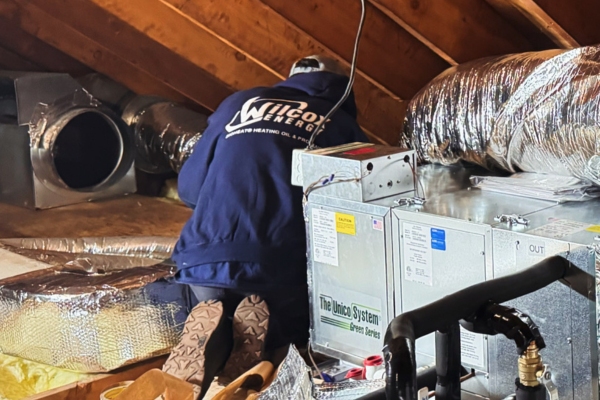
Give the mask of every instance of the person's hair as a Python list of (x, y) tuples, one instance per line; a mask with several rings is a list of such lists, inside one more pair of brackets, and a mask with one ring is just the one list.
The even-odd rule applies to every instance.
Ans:
[(347, 73), (344, 67), (336, 60), (328, 56), (316, 55), (312, 55), (300, 59), (293, 64), (289, 76), (292, 76), (301, 73), (307, 73), (321, 71), (325, 71), (347, 76)]

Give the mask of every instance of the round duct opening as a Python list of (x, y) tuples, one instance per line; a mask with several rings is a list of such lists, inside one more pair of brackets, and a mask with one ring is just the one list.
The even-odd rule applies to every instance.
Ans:
[(120, 164), (124, 152), (121, 133), (115, 123), (105, 116), (99, 113), (90, 111), (81, 113), (70, 119), (58, 133), (51, 150), (53, 162), (57, 173), (61, 180), (71, 189), (80, 190), (96, 186), (110, 179)]

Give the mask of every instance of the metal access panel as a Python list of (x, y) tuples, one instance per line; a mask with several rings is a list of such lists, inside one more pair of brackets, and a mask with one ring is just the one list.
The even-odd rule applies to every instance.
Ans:
[(311, 305), (311, 344), (314, 349), (324, 354), (350, 362), (361, 364), (364, 358), (381, 352), (384, 333), (393, 315), (392, 259), (391, 222), (391, 209), (387, 207), (332, 198), (313, 194), (309, 199), (307, 208), (308, 228), (309, 281)]
[[(558, 205), (526, 216), (529, 225), (508, 226), (500, 223), (493, 229), (494, 265), (494, 279), (523, 269), (555, 254), (563, 253), (581, 272), (576, 279), (570, 279), (572, 286), (557, 282), (539, 291), (507, 303), (528, 314), (539, 326), (547, 347), (541, 351), (543, 362), (549, 364), (553, 371), (553, 380), (558, 389), (560, 399), (575, 400), (583, 399), (598, 400), (598, 334), (596, 297), (597, 291), (595, 274), (597, 261), (591, 246), (597, 234), (597, 228), (600, 224), (599, 201)], [(514, 344), (502, 337), (489, 338), (490, 357), (496, 361), (490, 365), (490, 389), (493, 399), (500, 398), (513, 383), (517, 369)]]
[[(396, 294), (401, 293), (396, 298), (396, 314), (411, 311), (471, 285), (485, 281), (491, 272), (491, 226), (446, 218), (435, 215), (398, 210), (393, 210), (394, 236), (398, 239), (394, 246), (396, 263), (395, 274)], [(462, 335), (463, 349), (463, 363), (479, 370), (487, 372), (487, 345), (481, 338), (464, 331)], [(435, 348), (434, 335), (432, 334), (417, 340), (416, 347), (419, 365), (425, 365), (435, 362)]]
[[(552, 203), (537, 200), (521, 199), (516, 203), (513, 196), (463, 189), (434, 195), (429, 192), (425, 206), (408, 206), (398, 207), (393, 210), (395, 310), (396, 315), (418, 308), (474, 284), (493, 278), (492, 237), (492, 228), (498, 215), (507, 214), (527, 215), (553, 206)], [(465, 366), (475, 369), (477, 377), (462, 384), (464, 392), (489, 397), (489, 370), (494, 361), (490, 356), (487, 338), (463, 330), (461, 335), (462, 361)], [(417, 365), (425, 365), (435, 362), (435, 351), (434, 334), (416, 340)], [(435, 187), (426, 181), (423, 186), (435, 192)], [(453, 184), (449, 181), (443, 185)]]

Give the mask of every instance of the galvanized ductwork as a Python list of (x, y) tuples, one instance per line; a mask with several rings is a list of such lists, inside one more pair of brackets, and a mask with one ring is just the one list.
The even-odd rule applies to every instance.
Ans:
[(409, 144), (417, 150), (421, 161), (448, 164), (463, 160), (488, 167), (498, 166), (509, 171), (527, 171), (572, 176), (600, 184), (600, 46), (590, 46), (571, 50), (553, 50), (483, 59), (453, 67), (436, 78), (416, 96), (409, 105), (404, 131), (403, 144)]
[(137, 168), (148, 173), (163, 173), (171, 171), (179, 172), (181, 168), (192, 152), (196, 143), (200, 138), (207, 126), (207, 117), (202, 114), (195, 112), (162, 98), (149, 96), (137, 96), (125, 106), (122, 117), (131, 128), (134, 135), (137, 149), (136, 164)]
[(65, 74), (0, 72), (0, 201), (33, 208), (47, 208), (110, 197), (135, 192), (134, 159), (134, 146), (128, 128), (118, 116), (86, 92), (73, 78)]

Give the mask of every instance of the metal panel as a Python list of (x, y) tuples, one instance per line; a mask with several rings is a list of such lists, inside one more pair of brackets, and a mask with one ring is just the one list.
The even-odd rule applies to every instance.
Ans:
[[(303, 186), (306, 190), (318, 184), (320, 194), (338, 198), (365, 202), (399, 194), (413, 191), (415, 187), (415, 181), (411, 167), (415, 165), (414, 151), (398, 148), (364, 144), (363, 148), (333, 152), (322, 154), (323, 149), (312, 152), (301, 153), (301, 163)], [(333, 184), (324, 185), (318, 183), (326, 179), (330, 180), (334, 178)]]
[[(309, 278), (311, 293), (311, 344), (317, 350), (325, 354), (351, 362), (362, 363), (362, 359), (371, 355), (380, 353), (383, 340), (383, 335), (393, 315), (393, 288), (389, 287), (392, 260), (391, 247), (391, 217), (389, 208), (313, 195), (307, 209), (309, 221), (307, 228), (309, 238)], [(349, 234), (345, 228), (337, 226), (328, 234), (334, 238), (337, 245), (337, 266), (319, 260), (320, 256), (314, 257), (320, 241), (326, 234), (315, 234), (315, 229), (322, 228), (323, 223), (312, 217), (320, 211), (324, 217), (340, 215), (353, 217), (355, 234)]]
[(34, 203), (33, 180), (32, 166), (30, 159), (29, 136), (27, 132), (28, 128), (15, 125), (4, 124), (0, 124), (0, 201), (9, 204), (25, 207), (33, 207)]
[[(395, 209), (393, 213), (395, 242), (394, 249), (395, 292), (402, 295), (396, 297), (396, 315), (418, 308), (471, 285), (486, 280), (487, 270), (491, 270), (491, 225), (477, 224), (421, 213), (416, 213)], [(414, 253), (422, 253), (425, 264), (429, 261), (431, 270), (431, 279), (428, 283), (409, 275), (407, 259)], [(434, 362), (435, 351), (434, 334), (416, 340), (419, 366)], [(474, 351), (470, 353), (479, 357), (479, 361), (472, 364), (465, 362), (465, 364), (487, 373), (487, 346), (483, 338), (475, 337), (471, 343)], [(409, 230), (416, 227), (424, 232), (423, 242), (412, 247), (408, 240), (407, 235)], [(445, 232), (445, 246), (436, 245), (431, 235), (431, 229)]]
[(428, 198), (426, 203), (421, 207), (400, 207), (400, 209), (435, 215), (443, 217), (447, 217), (470, 222), (494, 225), (495, 223), (494, 218), (499, 215), (506, 214), (510, 214), (527, 215), (534, 212), (556, 206), (552, 202), (530, 199), (516, 198), (512, 196), (478, 190), (460, 190), (455, 192), (432, 196)]

